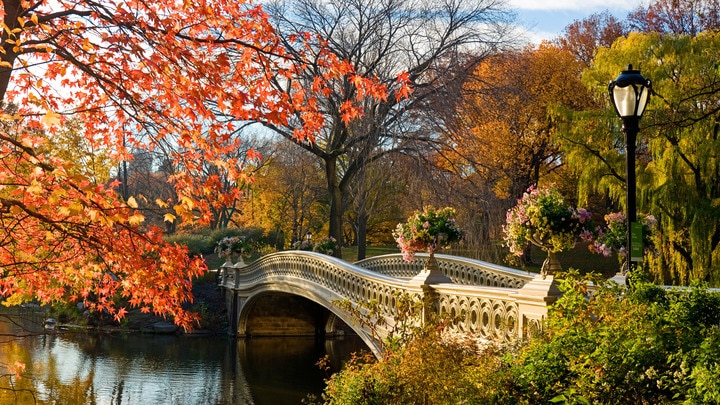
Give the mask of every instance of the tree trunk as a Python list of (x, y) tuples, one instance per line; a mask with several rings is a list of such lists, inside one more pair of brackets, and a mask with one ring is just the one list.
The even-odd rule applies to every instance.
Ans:
[(19, 26), (18, 17), (21, 11), (21, 1), (17, 0), (3, 0), (4, 13), (4, 22), (6, 29), (0, 35), (0, 43), (2, 44), (3, 52), (0, 56), (0, 60), (9, 64), (9, 66), (0, 66), (0, 101), (4, 101), (4, 97), (9, 85), (13, 71), (12, 67), (17, 57), (15, 50), (15, 44), (8, 41), (11, 37), (8, 32)]
[(338, 248), (333, 253), (333, 257), (342, 258), (342, 254), (343, 236), (342, 232), (343, 216), (343, 194), (337, 176), (337, 157), (325, 158), (325, 164), (326, 174), (330, 203), (329, 236), (336, 239)]
[(367, 246), (366, 239), (368, 216), (363, 213), (362, 215), (358, 215), (357, 222), (357, 231), (356, 235), (357, 243), (357, 260), (365, 259), (366, 255), (366, 250)]

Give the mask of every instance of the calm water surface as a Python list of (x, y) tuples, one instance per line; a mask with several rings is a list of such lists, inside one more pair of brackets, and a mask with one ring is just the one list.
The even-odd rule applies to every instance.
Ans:
[[(328, 373), (319, 369), (315, 362), (328, 353), (334, 372), (355, 352), (366, 348), (357, 337), (320, 341), (310, 338), (270, 338), (236, 339), (220, 336), (178, 336), (131, 334), (80, 334), (61, 332), (54, 334), (28, 335), (25, 331), (42, 331), (41, 319), (24, 317), (14, 326), (7, 317), (0, 316), (0, 404), (179, 404), (245, 404), (266, 405), (299, 404), (309, 394), (320, 395)], [(27, 364), (21, 380), (7, 376), (5, 366), (17, 360)], [(5, 390), (12, 384), (15, 391)]]

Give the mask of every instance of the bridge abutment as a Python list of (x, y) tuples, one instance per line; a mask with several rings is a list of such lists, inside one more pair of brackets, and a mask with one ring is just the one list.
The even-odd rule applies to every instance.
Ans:
[(329, 318), (330, 312), (320, 305), (302, 297), (285, 293), (267, 293), (253, 300), (247, 310), (246, 320), (243, 325), (239, 325), (238, 336), (248, 337), (253, 336), (313, 336), (321, 338), (326, 335), (326, 325)]

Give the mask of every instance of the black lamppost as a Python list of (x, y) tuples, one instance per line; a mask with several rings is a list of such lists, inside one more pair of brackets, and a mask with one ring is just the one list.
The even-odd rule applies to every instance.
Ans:
[[(640, 70), (633, 70), (632, 65), (628, 65), (628, 69), (623, 71), (608, 87), (610, 98), (617, 114), (622, 119), (623, 125), (622, 130), (625, 135), (626, 149), (626, 164), (627, 172), (626, 177), (627, 201), (627, 239), (626, 243), (627, 255), (627, 270), (631, 270), (631, 261), (642, 261), (642, 246), (634, 246), (632, 242), (632, 230), (636, 221), (636, 184), (635, 161), (636, 139), (639, 128), (639, 121), (646, 107), (651, 89), (651, 82), (640, 74)], [(641, 237), (635, 240), (642, 241)], [(635, 250), (633, 255), (633, 246)]]
[(306, 240), (309, 242), (311, 242), (312, 237), (312, 233), (309, 231), (307, 231), (305, 235), (306, 236)]

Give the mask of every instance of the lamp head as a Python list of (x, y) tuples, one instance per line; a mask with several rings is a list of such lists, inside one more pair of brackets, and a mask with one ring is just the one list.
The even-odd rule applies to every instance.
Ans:
[(632, 69), (632, 65), (628, 65), (628, 69), (622, 71), (620, 75), (613, 81), (608, 86), (609, 95), (616, 112), (620, 118), (636, 117), (640, 118), (644, 112), (648, 101), (651, 88), (651, 84), (650, 80), (645, 78), (641, 75), (639, 70)]

